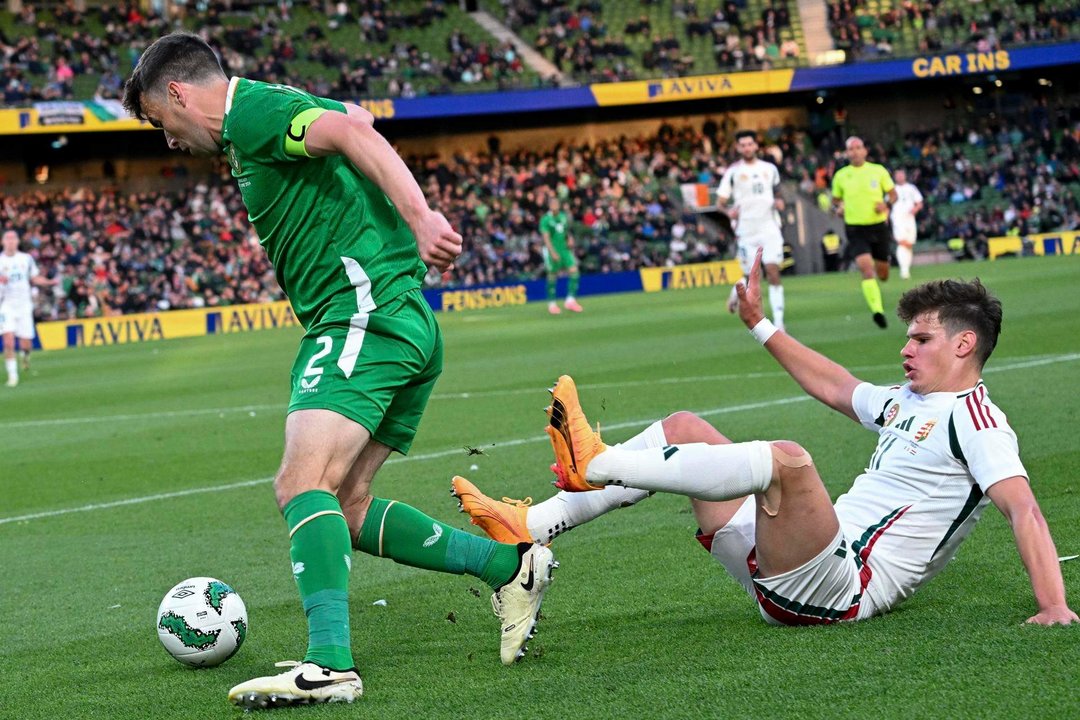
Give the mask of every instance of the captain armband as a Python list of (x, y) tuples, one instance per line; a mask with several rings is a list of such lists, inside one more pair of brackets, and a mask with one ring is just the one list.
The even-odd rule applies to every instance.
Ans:
[(309, 129), (312, 123), (328, 110), (324, 108), (313, 107), (305, 110), (296, 115), (291, 121), (285, 133), (284, 148), (286, 154), (296, 156), (311, 157), (306, 148), (306, 141)]

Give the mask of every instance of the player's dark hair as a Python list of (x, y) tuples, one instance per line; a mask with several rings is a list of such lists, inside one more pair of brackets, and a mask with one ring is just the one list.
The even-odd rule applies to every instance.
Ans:
[(173, 81), (195, 83), (227, 77), (216, 55), (209, 45), (196, 35), (185, 32), (175, 32), (161, 37), (145, 49), (131, 75), (125, 83), (123, 105), (131, 115), (141, 120), (146, 120), (142, 105), (144, 95), (160, 91), (167, 83)]
[(757, 133), (752, 130), (741, 130), (735, 133), (735, 142), (747, 137), (757, 142)]
[(903, 322), (909, 323), (917, 317), (929, 312), (937, 312), (938, 320), (950, 335), (966, 330), (972, 330), (977, 336), (976, 352), (981, 366), (985, 364), (996, 346), (1001, 327), (1003, 312), (1001, 303), (977, 278), (968, 282), (949, 279), (931, 281), (911, 289), (904, 293), (899, 301), (897, 314)]

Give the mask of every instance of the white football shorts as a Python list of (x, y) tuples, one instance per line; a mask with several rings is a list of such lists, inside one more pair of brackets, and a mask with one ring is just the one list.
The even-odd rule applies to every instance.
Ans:
[(762, 265), (772, 264), (779, 265), (783, 262), (783, 237), (780, 229), (774, 225), (769, 224), (745, 235), (737, 235), (737, 255), (744, 274), (749, 274), (758, 247), (763, 248)]
[(0, 334), (14, 333), (16, 337), (24, 339), (31, 339), (35, 336), (32, 307), (24, 308), (15, 306), (9, 303), (0, 303)]
[(758, 577), (755, 546), (756, 507), (754, 496), (749, 496), (730, 521), (710, 538), (699, 536), (699, 540), (756, 601), (764, 621), (774, 625), (812, 625), (862, 619), (878, 614), (877, 608), (864, 591), (871, 574), (864, 571), (842, 529), (818, 556), (796, 569), (771, 577)]

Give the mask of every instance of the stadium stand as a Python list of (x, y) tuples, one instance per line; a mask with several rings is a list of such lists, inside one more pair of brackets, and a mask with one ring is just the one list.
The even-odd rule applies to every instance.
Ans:
[[(568, 202), (583, 272), (606, 272), (720, 259), (729, 254), (727, 233), (682, 208), (676, 187), (682, 182), (716, 184), (730, 156), (731, 127), (725, 122), (719, 128), (662, 125), (654, 135), (524, 150), (459, 153), (450, 158), (416, 157), (408, 159), (433, 206), (443, 211), (465, 238), (465, 249), (450, 280), (429, 277), (431, 284), (470, 286), (543, 277), (542, 243), (537, 227), (552, 192)], [(1, 212), (47, 275), (63, 279), (54, 292), (44, 291), (38, 310), (40, 320), (265, 301), (282, 297), (224, 164), (213, 173), (178, 191), (127, 193), (117, 189), (38, 191), (3, 196)], [(921, 237), (930, 244), (960, 237), (976, 257), (988, 236), (1080, 228), (1080, 120), (1063, 107), (1055, 114), (1036, 104), (1026, 123), (986, 122), (977, 126), (910, 132), (892, 146), (872, 145), (872, 156), (886, 159), (890, 168), (904, 167), (929, 201), (919, 220)], [(812, 195), (827, 189), (832, 172), (844, 162), (839, 140), (821, 137), (814, 143), (804, 129), (774, 128), (762, 134), (767, 153), (777, 160), (784, 176)]]
[(0, 52), (3, 56), (4, 104), (11, 106), (44, 99), (114, 97), (144, 46), (164, 31), (181, 28), (197, 32), (217, 49), (228, 71), (249, 77), (292, 84), (329, 97), (407, 97), (425, 94), (538, 86), (542, 82), (538, 74), (526, 66), (511, 46), (496, 42), (455, 4), (436, 0), (401, 0), (393, 3), (365, 0), (361, 2), (322, 4), (210, 2), (192, 3), (187, 11), (168, 18), (139, 9), (138, 3), (105, 3), (80, 14), (71, 2), (40, 10), (27, 3), (21, 13), (0, 12)]
[(577, 4), (547, 0), (490, 0), (483, 5), (534, 46), (546, 53), (559, 69), (583, 83), (673, 76), (735, 70), (753, 70), (793, 66), (806, 56), (798, 12), (785, 0), (726, 0), (707, 10), (694, 0), (661, 0), (645, 3), (594, 0)]
[(1075, 38), (1080, 32), (1080, 8), (1067, 0), (1041, 0), (1031, 3), (1018, 3), (1001, 0), (973, 3), (962, 0), (839, 0), (828, 3), (829, 24), (836, 48), (846, 51), (851, 60), (867, 60), (881, 57), (914, 55), (943, 51), (963, 50), (987, 52), (1013, 46)]

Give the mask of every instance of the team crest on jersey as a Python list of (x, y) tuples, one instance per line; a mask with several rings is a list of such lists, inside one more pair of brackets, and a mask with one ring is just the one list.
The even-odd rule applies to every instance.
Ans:
[(937, 419), (926, 421), (914, 435), (914, 440), (918, 442), (927, 438), (937, 423)]
[(899, 413), (899, 404), (895, 402), (889, 409), (884, 418), (882, 427), (887, 427), (895, 420)]
[(237, 152), (234, 145), (230, 144), (227, 153), (227, 158), (230, 165), (235, 173), (239, 174), (242, 172), (241, 165)]
[(748, 179), (748, 178), (747, 174), (743, 173), (742, 172), (739, 176), (739, 181), (744, 181)]

